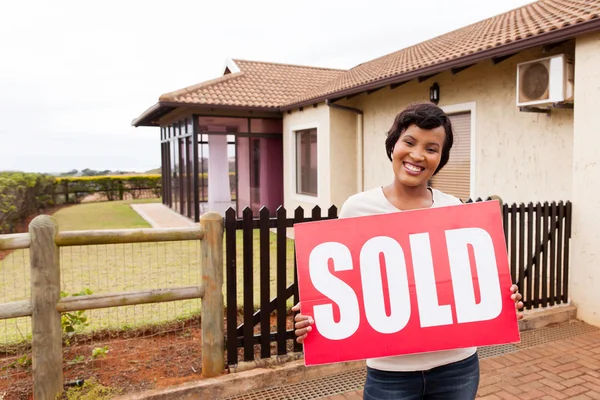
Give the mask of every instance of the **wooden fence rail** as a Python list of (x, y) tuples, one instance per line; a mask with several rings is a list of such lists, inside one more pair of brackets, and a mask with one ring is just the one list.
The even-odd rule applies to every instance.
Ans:
[[(200, 220), (200, 227), (180, 229), (153, 229), (59, 232), (57, 223), (52, 217), (45, 215), (38, 216), (32, 221), (27, 234), (0, 235), (0, 250), (30, 249), (31, 287), (31, 299), (22, 301), (0, 304), (0, 320), (28, 316), (32, 317), (32, 370), (34, 386), (34, 399), (53, 399), (63, 391), (63, 366), (61, 312), (174, 301), (198, 298), (202, 298), (202, 374), (206, 377), (218, 376), (224, 369), (223, 266), (223, 217), (216, 213), (205, 213)], [(201, 240), (202, 285), (198, 286), (60, 298), (60, 266), (59, 247), (67, 246), (174, 241)]]

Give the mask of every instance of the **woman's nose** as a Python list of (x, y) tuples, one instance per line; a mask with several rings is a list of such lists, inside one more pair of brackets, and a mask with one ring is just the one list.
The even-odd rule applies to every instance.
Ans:
[(425, 157), (422, 154), (414, 152), (411, 152), (410, 154), (411, 158), (412, 158), (417, 161), (423, 161)]

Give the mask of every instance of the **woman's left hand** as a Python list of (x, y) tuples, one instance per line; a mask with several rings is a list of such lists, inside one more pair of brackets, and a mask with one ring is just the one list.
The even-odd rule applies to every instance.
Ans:
[(511, 287), (511, 292), (513, 292), (512, 296), (511, 294), (511, 299), (515, 302), (515, 306), (517, 310), (517, 320), (519, 320), (523, 319), (523, 313), (519, 311), (523, 309), (524, 305), (522, 301), (521, 302), (522, 296), (519, 292), (518, 286), (514, 283)]

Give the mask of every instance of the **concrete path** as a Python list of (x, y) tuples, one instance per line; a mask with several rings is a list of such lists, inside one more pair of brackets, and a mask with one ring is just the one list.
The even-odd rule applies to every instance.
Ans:
[(191, 227), (196, 225), (195, 222), (179, 214), (163, 204), (157, 203), (149, 203), (143, 204), (131, 204), (131, 207), (145, 220), (154, 228), (174, 228)]
[[(481, 360), (481, 381), (478, 395), (479, 399), (493, 400), (534, 399), (600, 399), (600, 330), (594, 332), (526, 349), (513, 353)], [(356, 390), (324, 398), (322, 400), (363, 400), (362, 390)]]

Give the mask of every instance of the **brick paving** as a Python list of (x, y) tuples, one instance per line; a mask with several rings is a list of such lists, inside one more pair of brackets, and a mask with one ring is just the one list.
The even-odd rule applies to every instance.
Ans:
[[(600, 330), (593, 332), (520, 350), (512, 353), (481, 360), (481, 381), (477, 398), (484, 400), (543, 399), (600, 399)], [(362, 400), (362, 389), (324, 398), (321, 400)]]

